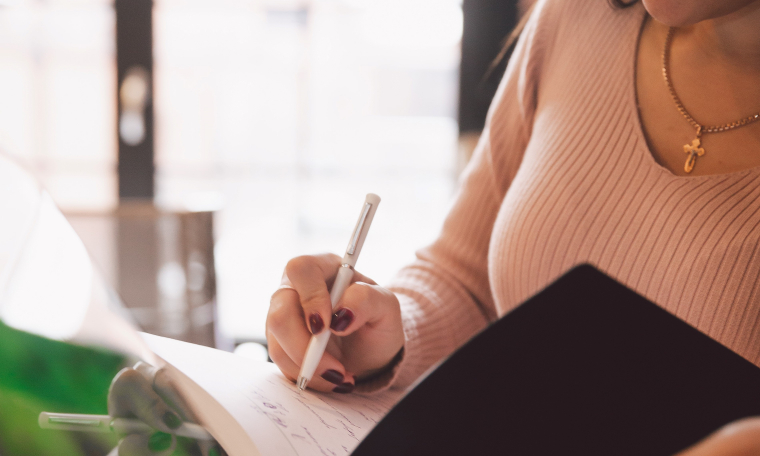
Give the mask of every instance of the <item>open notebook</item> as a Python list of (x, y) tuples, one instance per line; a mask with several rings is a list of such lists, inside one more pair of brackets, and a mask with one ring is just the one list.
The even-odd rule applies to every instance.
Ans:
[(244, 455), (279, 456), (348, 455), (401, 397), (402, 392), (393, 390), (371, 396), (316, 393), (310, 390), (299, 392), (293, 383), (285, 378), (274, 364), (249, 360), (232, 354), (209, 348), (145, 334), (144, 339), (152, 351), (167, 363), (167, 368), (173, 372), (177, 388), (181, 390), (198, 418), (231, 456)]
[[(443, 454), (512, 454), (541, 456), (554, 454), (619, 455), (672, 455), (732, 420), (760, 414), (760, 369), (676, 317), (587, 264), (575, 268), (472, 339), (433, 370), (391, 410), (400, 393), (392, 392), (374, 396), (298, 394), (291, 382), (284, 379), (272, 365), (251, 363), (211, 350), (148, 337), (150, 348), (204, 388), (238, 423), (239, 431), (222, 413), (206, 416), (211, 432), (235, 454), (251, 454), (249, 438), (263, 455), (338, 455), (353, 452), (354, 456)], [(214, 407), (204, 405), (209, 414)]]

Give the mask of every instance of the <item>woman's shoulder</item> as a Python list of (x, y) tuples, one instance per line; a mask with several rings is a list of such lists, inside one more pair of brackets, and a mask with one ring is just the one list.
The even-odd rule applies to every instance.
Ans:
[(564, 32), (573, 32), (581, 28), (586, 31), (591, 30), (604, 30), (610, 24), (630, 21), (635, 22), (640, 19), (644, 10), (642, 5), (638, 2), (629, 7), (622, 8), (616, 7), (608, 0), (536, 0), (532, 10), (533, 17), (531, 19), (542, 32), (558, 35)]
[[(642, 9), (641, 2), (634, 1), (627, 7), (621, 7), (615, 6), (614, 2), (610, 0), (535, 0), (533, 9), (545, 13), (553, 15), (555, 20), (578, 20), (599, 18), (604, 16), (617, 17), (633, 14), (632, 12)], [(555, 15), (561, 13), (558, 17)]]
[(557, 56), (576, 56), (581, 60), (598, 57), (598, 51), (610, 49), (612, 53), (634, 45), (645, 11), (640, 2), (626, 8), (617, 8), (607, 0), (537, 0), (525, 30), (532, 49), (531, 53), (540, 55), (542, 63), (547, 64)]

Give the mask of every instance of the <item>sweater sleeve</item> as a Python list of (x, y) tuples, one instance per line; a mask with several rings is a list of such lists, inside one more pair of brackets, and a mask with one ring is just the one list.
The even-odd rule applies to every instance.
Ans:
[(497, 317), (488, 278), (488, 253), (492, 229), (502, 201), (519, 166), (530, 135), (536, 101), (538, 47), (536, 33), (543, 1), (538, 3), (521, 36), (490, 108), (485, 127), (472, 158), (462, 175), (454, 201), (438, 238), (433, 244), (418, 251), (416, 260), (398, 273), (388, 287), (399, 299), (405, 336), (405, 346), (395, 365), (385, 375), (357, 387), (360, 392), (378, 391), (390, 386), (404, 388), (410, 385), (431, 367), (455, 350)]

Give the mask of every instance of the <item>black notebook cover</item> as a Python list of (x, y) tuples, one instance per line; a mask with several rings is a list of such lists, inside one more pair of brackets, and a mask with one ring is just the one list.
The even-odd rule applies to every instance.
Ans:
[(760, 413), (760, 369), (684, 322), (588, 265), (575, 268), (472, 339), (430, 374), (392, 410), (354, 451), (355, 456), (384, 455), (487, 455), (671, 455), (691, 445), (729, 421)]

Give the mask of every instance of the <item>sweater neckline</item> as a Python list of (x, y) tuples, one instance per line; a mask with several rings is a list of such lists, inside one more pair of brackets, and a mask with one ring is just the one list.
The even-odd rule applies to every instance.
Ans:
[(632, 97), (632, 102), (628, 104), (633, 111), (630, 116), (634, 119), (635, 133), (640, 140), (641, 146), (636, 148), (641, 154), (645, 155), (644, 159), (649, 163), (649, 166), (657, 170), (668, 177), (675, 180), (686, 180), (697, 181), (713, 179), (740, 177), (759, 172), (760, 166), (724, 173), (700, 175), (693, 176), (689, 175), (683, 176), (677, 175), (656, 161), (648, 143), (644, 130), (639, 108), (636, 78), (638, 53), (644, 28), (649, 17), (648, 13), (642, 5), (636, 5), (638, 26), (636, 30), (634, 46), (630, 47), (634, 52), (629, 57), (630, 65), (628, 69), (629, 73), (628, 81), (629, 85), (628, 92), (630, 97)]

